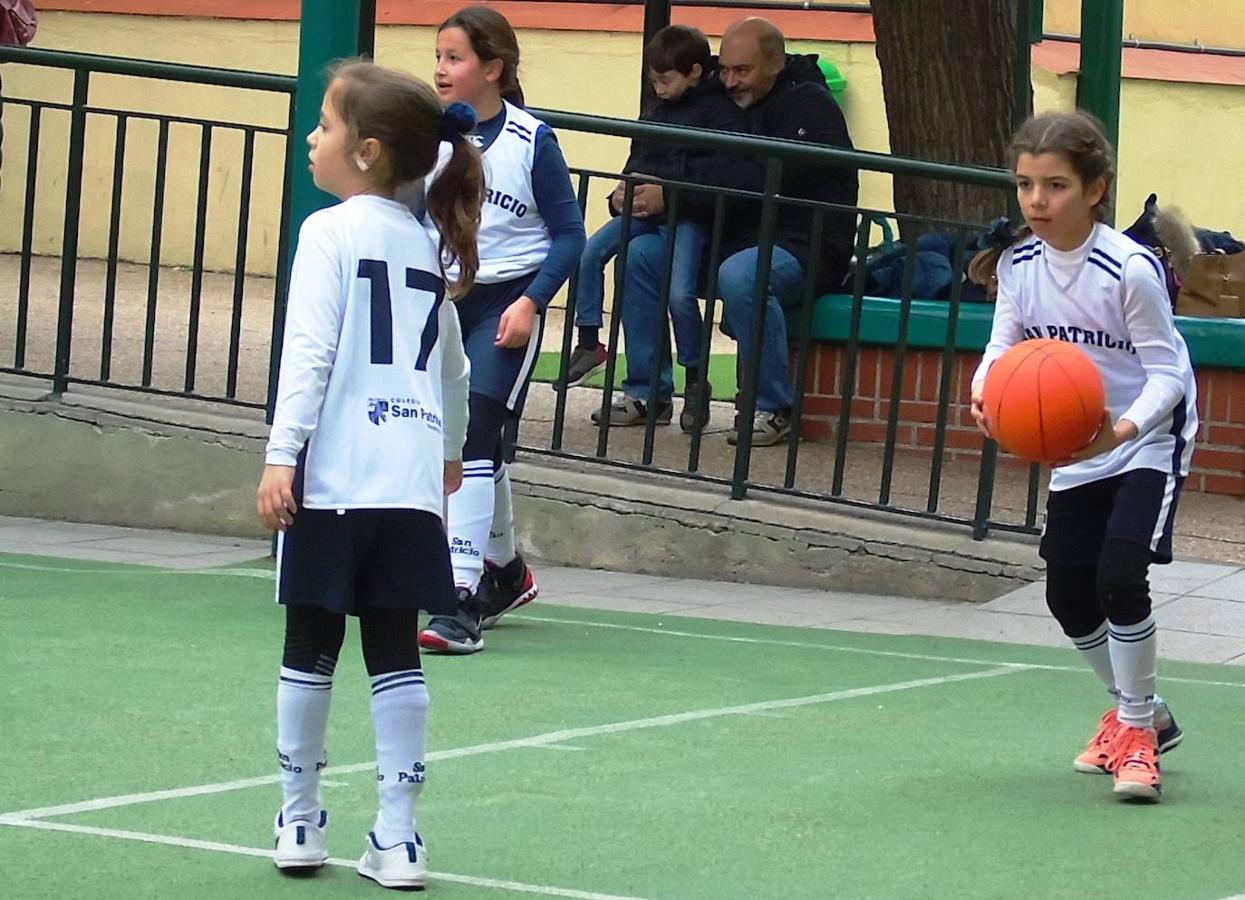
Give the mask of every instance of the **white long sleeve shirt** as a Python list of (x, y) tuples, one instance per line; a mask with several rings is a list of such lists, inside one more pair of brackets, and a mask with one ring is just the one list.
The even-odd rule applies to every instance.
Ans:
[(1187, 347), (1175, 325), (1158, 261), (1146, 249), (1108, 226), (1098, 224), (1081, 248), (1060, 252), (1033, 236), (1004, 251), (998, 265), (998, 292), (991, 337), (973, 380), (974, 387), (981, 385), (991, 364), (1014, 344), (1029, 338), (1049, 338), (1076, 344), (1095, 363), (1103, 378), (1108, 409), (1113, 420), (1128, 419), (1138, 426), (1138, 436), (1107, 454), (1051, 470), (1050, 490), (1063, 490), (1143, 467), (1182, 476), (1188, 473), (1197, 423), (1195, 382)]
[(292, 272), (276, 407), (266, 454), (267, 464), (304, 466), (303, 505), (310, 508), (412, 508), (443, 514), (443, 461), (460, 459), (466, 435), (469, 364), (463, 348), (457, 313), (445, 296), (445, 281), (439, 267), (436, 244), (403, 203), (361, 194), (310, 216), (302, 226)]

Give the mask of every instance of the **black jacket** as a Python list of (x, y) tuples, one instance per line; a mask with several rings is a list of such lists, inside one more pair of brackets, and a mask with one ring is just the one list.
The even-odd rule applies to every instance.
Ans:
[[(753, 188), (760, 171), (752, 161), (704, 149), (637, 140), (632, 142), (631, 151), (622, 172), (650, 175), (656, 178), (723, 187)], [(743, 132), (747, 130), (744, 113), (729, 97), (721, 83), (713, 74), (709, 75), (675, 101), (655, 101), (645, 108), (640, 118), (644, 122), (699, 128), (720, 132)], [(686, 191), (680, 194), (680, 217), (707, 223), (713, 219), (713, 196), (707, 193)]]
[[(757, 136), (810, 142), (854, 150), (842, 111), (829, 92), (814, 55), (790, 56), (771, 91), (757, 103), (743, 111), (748, 132)], [(858, 203), (858, 174), (856, 169), (789, 163), (783, 165), (781, 195), (854, 206)], [(856, 220), (855, 212), (826, 215), (821, 252), (819, 290), (836, 288), (845, 276), (853, 250)], [(780, 205), (778, 214), (776, 242), (795, 256), (807, 271), (810, 249), (812, 209)], [(723, 256), (757, 244), (760, 207), (753, 203), (746, 211), (736, 212), (725, 240)]]

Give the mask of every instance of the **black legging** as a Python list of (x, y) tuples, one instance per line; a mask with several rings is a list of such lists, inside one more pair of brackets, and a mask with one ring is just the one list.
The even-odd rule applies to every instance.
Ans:
[[(417, 639), (417, 609), (369, 609), (359, 615), (361, 641), (366, 668), (369, 676), (420, 668), (420, 658)], [(296, 671), (312, 673), (323, 659), (336, 663), (345, 636), (346, 616), (315, 606), (287, 605), (286, 610), (286, 624), (283, 665)]]
[(1136, 542), (1108, 539), (1104, 544), (1097, 566), (1069, 566), (1048, 562), (1046, 596), (1048, 607), (1068, 637), (1077, 638), (1093, 633), (1105, 619), (1118, 626), (1134, 625), (1146, 619), (1151, 614), (1151, 601), (1147, 575), (1152, 556), (1148, 547)]

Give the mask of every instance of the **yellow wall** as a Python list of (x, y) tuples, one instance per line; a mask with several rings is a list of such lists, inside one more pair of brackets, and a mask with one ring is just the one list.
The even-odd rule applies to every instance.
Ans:
[[(1204, 45), (1222, 47), (1245, 47), (1245, 17), (1241, 0), (1196, 0), (1177, 4), (1169, 0), (1126, 0), (1124, 7), (1124, 35), (1139, 40), (1192, 45), (1196, 40)], [(1044, 29), (1046, 33), (1077, 34), (1080, 30), (1081, 7), (1083, 2), (1100, 2), (1100, 0), (1045, 0)]]
[[(1245, 134), (1245, 88), (1130, 80), (1122, 88), (1119, 221), (1129, 223), (1149, 191), (1158, 191), (1163, 201), (1181, 205), (1196, 223), (1245, 234), (1245, 195), (1235, 189), (1235, 169)], [(291, 74), (296, 67), (297, 23), (49, 13), (41, 19), (40, 46)], [(522, 32), (524, 88), (532, 105), (623, 117), (633, 117), (637, 103), (640, 41), (634, 33)], [(99, 76), (93, 81), (91, 104), (283, 126), (287, 110), (283, 98), (254, 92)], [(822, 53), (836, 63), (848, 80), (844, 109), (857, 147), (886, 152), (888, 143), (879, 69), (872, 45), (792, 41), (791, 50)], [(198, 130), (181, 126), (173, 129), (165, 211), (163, 261), (183, 265), (191, 260), (198, 172)], [(125, 176), (122, 257), (142, 261), (149, 251), (156, 126), (132, 122)], [(240, 139), (235, 133), (216, 136), (210, 185), (208, 267), (227, 270), (233, 267), (240, 174)], [(282, 176), (280, 139), (261, 136), (258, 145), (247, 268), (260, 273), (272, 271), (278, 237), (278, 199)], [(65, 177), (66, 113), (48, 113), (43, 124), (36, 230), (36, 252), (54, 254), (59, 251)], [(111, 121), (99, 120), (90, 127), (85, 171), (82, 254), (96, 257), (106, 254), (113, 149)], [(0, 251), (20, 247), (27, 113), (10, 104), (5, 109), (6, 136), (0, 210)], [(381, 27), (377, 47), (378, 60), (429, 77), (434, 36), (430, 27)], [(71, 82), (68, 73), (9, 64), (3, 77), (6, 95), (69, 101)], [(560, 138), (571, 166), (616, 170), (627, 155), (625, 141), (563, 132)], [(1076, 77), (1034, 72), (1037, 109), (1072, 107)], [(1158, 0), (1129, 0), (1129, 29), (1163, 25), (1162, 40), (1180, 40), (1170, 21), (1160, 21)], [(1074, 30), (1080, 7), (1074, 0), (1047, 0), (1047, 31)], [(890, 207), (890, 181), (885, 175), (862, 175), (862, 206)], [(589, 205), (589, 228), (602, 221), (604, 203)]]

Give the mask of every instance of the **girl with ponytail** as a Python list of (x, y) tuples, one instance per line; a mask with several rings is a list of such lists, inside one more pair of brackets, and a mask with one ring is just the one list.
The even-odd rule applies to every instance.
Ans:
[[(371, 686), (380, 807), (357, 870), (386, 887), (422, 888), (427, 871), (426, 848), (416, 828), (415, 803), (423, 787), (428, 699), (417, 640), (419, 608), (434, 614), (454, 612), (456, 599), (442, 521), (443, 498), (461, 485), (469, 371), (452, 299), (470, 290), (480, 266), (476, 242), (484, 191), (481, 155), (463, 135), (475, 121), (467, 107), (442, 108), (432, 88), (410, 76), (363, 62), (347, 62), (333, 71), (316, 129), (307, 137), (313, 182), (342, 202), (309, 215), (301, 228), (291, 279), (276, 407), (256, 504), (263, 523), (279, 533), (277, 596), (286, 613), (284, 649), (277, 692), (277, 745), (284, 800), (276, 817), (274, 863), (279, 869), (314, 870), (327, 862), (327, 817), (319, 790), (334, 672), (349, 615), (356, 615)], [(450, 141), (445, 168), (426, 205), (438, 232), (432, 236), (393, 194), (398, 184), (426, 176), (436, 163), (443, 139)], [(447, 290), (446, 262), (455, 267)]]
[[(577, 265), (585, 243), (583, 220), (563, 157), (551, 129), (525, 110), (518, 78), (519, 46), (513, 29), (500, 13), (485, 7), (467, 7), (441, 23), (437, 36), (435, 82), (442, 104), (470, 103), (480, 122), (469, 138), (481, 149), (486, 165), (486, 198), (479, 231), (479, 266), (474, 286), (456, 305), (471, 368), (469, 425), (464, 457), (464, 485), (447, 503), (447, 528), (459, 601), (456, 615), (433, 618), (419, 637), (422, 648), (438, 652), (471, 653), (483, 648), (481, 630), (494, 624), (500, 616), (534, 599), (538, 590), (533, 575), (515, 546), (510, 482), (502, 451), (503, 426), (520, 415), (541, 339), (545, 309)], [(427, 190), (430, 198), (450, 169), (434, 172)]]

